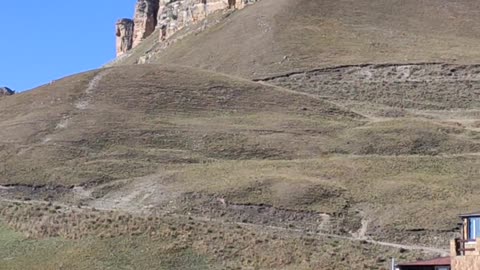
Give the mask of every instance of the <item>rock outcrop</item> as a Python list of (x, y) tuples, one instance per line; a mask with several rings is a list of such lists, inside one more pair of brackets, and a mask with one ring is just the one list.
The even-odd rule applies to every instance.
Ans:
[(138, 0), (133, 21), (128, 19), (122, 19), (118, 21), (116, 26), (117, 46), (117, 56), (121, 56), (131, 49), (140, 44), (143, 40), (151, 35), (158, 27), (161, 41), (165, 40), (172, 35), (186, 26), (190, 24), (198, 22), (206, 18), (210, 14), (219, 10), (232, 9), (242, 9), (248, 4), (254, 3), (259, 0)]
[(206, 18), (210, 14), (219, 10), (232, 9), (242, 9), (247, 4), (256, 2), (256, 0), (186, 0), (176, 1), (160, 0), (160, 6), (157, 19), (158, 23), (157, 27), (160, 29), (160, 41), (163, 41), (184, 27), (190, 24), (198, 22)]
[(125, 19), (120, 19), (116, 24), (116, 47), (117, 57), (122, 55), (124, 54), (133, 47), (133, 42), (134, 24), (133, 20), (123, 18)]
[(134, 30), (133, 43), (133, 47), (137, 46), (140, 42), (152, 34), (155, 30), (157, 23), (157, 18), (160, 4), (160, 0), (138, 0), (136, 7), (134, 19), (134, 23), (135, 25)]
[(204, 19), (208, 14), (219, 10), (228, 8), (228, 3), (223, 0), (184, 0), (182, 1), (178, 1), (174, 3), (170, 3), (166, 4), (162, 3), (158, 15), (158, 24), (157, 26), (160, 30), (160, 40), (163, 41), (184, 27)]
[(0, 87), (0, 97), (5, 96), (9, 96), (15, 94), (15, 93), (16, 92), (11, 89), (7, 87)]

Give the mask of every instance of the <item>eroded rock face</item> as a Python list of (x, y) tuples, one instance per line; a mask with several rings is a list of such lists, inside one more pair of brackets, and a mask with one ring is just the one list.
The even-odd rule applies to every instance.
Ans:
[(242, 9), (247, 4), (256, 2), (256, 0), (181, 0), (177, 1), (165, 0), (160, 0), (159, 10), (157, 19), (158, 23), (157, 27), (160, 29), (160, 40), (163, 41), (184, 27), (202, 20), (210, 14), (219, 10), (232, 9)]
[(134, 20), (122, 19), (117, 22), (116, 32), (117, 40), (117, 56), (121, 56), (127, 51), (134, 48), (153, 33), (157, 27), (160, 29), (160, 41), (163, 41), (186, 26), (193, 23), (204, 20), (208, 15), (219, 10), (234, 9), (242, 9), (248, 4), (256, 3), (259, 0), (138, 0), (136, 6)]
[(160, 1), (158, 0), (138, 0), (136, 7), (134, 21), (134, 26), (133, 47), (137, 46), (140, 42), (149, 36), (153, 33), (156, 27), (157, 23), (157, 18), (159, 9)]
[(122, 55), (124, 54), (133, 47), (133, 42), (134, 24), (133, 20), (123, 18), (125, 19), (120, 19), (116, 24), (116, 47), (117, 57)]
[(0, 87), (0, 97), (5, 96), (9, 96), (14, 94), (16, 92), (11, 89), (7, 87)]

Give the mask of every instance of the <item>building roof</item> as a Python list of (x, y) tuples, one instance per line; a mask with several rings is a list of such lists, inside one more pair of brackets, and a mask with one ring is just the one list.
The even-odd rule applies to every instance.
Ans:
[(459, 216), (463, 218), (464, 217), (480, 217), (480, 212), (474, 212), (472, 213), (460, 214)]
[(440, 258), (435, 258), (433, 259), (420, 261), (409, 263), (403, 263), (397, 265), (399, 266), (450, 266), (451, 262), (451, 258), (449, 257), (438, 257)]

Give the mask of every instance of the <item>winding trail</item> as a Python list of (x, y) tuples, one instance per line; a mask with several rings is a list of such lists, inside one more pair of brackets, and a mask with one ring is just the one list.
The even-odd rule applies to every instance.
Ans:
[[(362, 237), (347, 236), (325, 233), (308, 231), (300, 229), (288, 228), (244, 222), (229, 222), (219, 219), (196, 216), (181, 214), (174, 214), (168, 211), (155, 209), (155, 213), (177, 218), (188, 219), (204, 222), (211, 222), (219, 224), (233, 224), (248, 228), (278, 232), (286, 232), (295, 234), (306, 235), (310, 237), (323, 238), (325, 237), (350, 241), (368, 243), (388, 247), (413, 251), (419, 251), (430, 254), (446, 256), (449, 251), (444, 249), (414, 245), (410, 245), (380, 241), (369, 239)], [(0, 202), (27, 204), (45, 204), (49, 203), (48, 201), (34, 200), (26, 201), (14, 199), (9, 199), (0, 197)], [(138, 215), (139, 211), (132, 212), (127, 210), (123, 211), (111, 208), (101, 208), (86, 206), (80, 206), (81, 209), (105, 211), (118, 211)], [(69, 209), (79, 208), (79, 207), (55, 202), (54, 204)], [(151, 209), (144, 209), (148, 212), (151, 212)], [(141, 211), (143, 215), (146, 212)]]
[(95, 89), (96, 89), (103, 78), (105, 76), (111, 71), (108, 69), (104, 69), (106, 70), (99, 71), (89, 83), (87, 88), (85, 90), (85, 95), (74, 103), (74, 106), (76, 109), (83, 110), (87, 109), (89, 106), (92, 98), (92, 94)]

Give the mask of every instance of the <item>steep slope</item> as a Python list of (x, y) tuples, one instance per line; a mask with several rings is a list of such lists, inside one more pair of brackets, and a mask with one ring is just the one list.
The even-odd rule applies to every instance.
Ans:
[(452, 1), (444, 0), (404, 1), (392, 0), (382, 1), (360, 0), (262, 0), (256, 4), (223, 19), (215, 26), (199, 34), (190, 36), (164, 49), (154, 46), (156, 40), (150, 40), (150, 45), (136, 52), (125, 63), (135, 63), (140, 55), (148, 52), (151, 63), (173, 63), (204, 68), (251, 78), (258, 78), (274, 74), (325, 66), (366, 63), (385, 63), (439, 61), (467, 63), (477, 62), (480, 58), (480, 53), (475, 49), (480, 39), (480, 22), (476, 19), (480, 14), (480, 3), (468, 0)]
[[(107, 210), (127, 211), (133, 213), (151, 210), (213, 219), (218, 221), (316, 232), (359, 240), (369, 238), (383, 240), (395, 244), (426, 245), (441, 248), (454, 233), (456, 224), (455, 213), (474, 209), (457, 197), (467, 194), (472, 198), (478, 197), (475, 180), (478, 176), (480, 142), (478, 132), (468, 127), (441, 119), (441, 112), (429, 111), (437, 117), (424, 117), (425, 111), (407, 111), (404, 115), (375, 117), (356, 113), (323, 99), (313, 92), (302, 92), (196, 69), (176, 66), (136, 65), (97, 70), (69, 77), (31, 91), (0, 100), (0, 113), (5, 116), (0, 122), (1, 145), (0, 149), (1, 165), (0, 194), (3, 198), (35, 200), (55, 200)], [(425, 212), (437, 212), (441, 210), (451, 216), (425, 216)], [(471, 103), (470, 110), (478, 105)]]
[[(0, 122), (1, 156), (4, 161), (1, 165), (2, 178), (0, 184), (19, 183), (40, 185), (47, 183), (79, 184), (87, 182), (98, 182), (143, 175), (155, 169), (160, 163), (197, 163), (211, 158), (228, 159), (288, 159), (331, 151), (327, 145), (310, 146), (304, 141), (313, 132), (320, 132), (315, 138), (320, 142), (332, 139), (321, 132), (336, 132), (350, 126), (359, 125), (361, 117), (322, 100), (272, 87), (202, 71), (177, 67), (133, 66), (94, 71), (67, 78), (27, 93), (23, 93), (1, 101), (0, 112), (3, 116)], [(290, 146), (278, 147), (286, 142), (299, 142)]]
[(4, 161), (1, 165), (2, 178), (0, 184), (61, 184), (65, 185), (107, 182), (111, 180), (143, 176), (156, 171), (161, 165), (197, 163), (212, 160), (305, 159), (331, 154), (428, 155), (474, 153), (480, 149), (477, 135), (461, 126), (454, 126), (447, 122), (433, 121), (423, 118), (386, 118), (378, 122), (372, 122), (360, 115), (311, 95), (190, 68), (141, 65), (98, 70), (66, 78), (32, 91), (0, 100), (0, 112), (3, 117), (0, 121), (1, 156)]
[[(160, 44), (159, 28), (109, 68), (74, 75), (28, 92), (0, 99), (0, 241), (0, 256), (11, 269), (66, 267), (74, 269), (126, 265), (131, 268), (234, 269), (384, 269), (390, 256), (407, 260), (443, 253), (458, 230), (457, 213), (479, 211), (471, 202), (479, 200), (480, 152), (480, 67), (471, 63), (480, 60), (477, 44), (480, 40), (479, 3), (473, 1), (415, 0), (263, 0), (240, 11), (221, 11), (210, 15), (206, 21), (185, 27)], [(24, 249), (24, 238), (10, 229), (26, 233), (36, 248), (28, 258), (12, 260), (19, 249)], [(128, 65), (147, 62), (165, 65)], [(82, 255), (72, 259), (71, 249)]]

